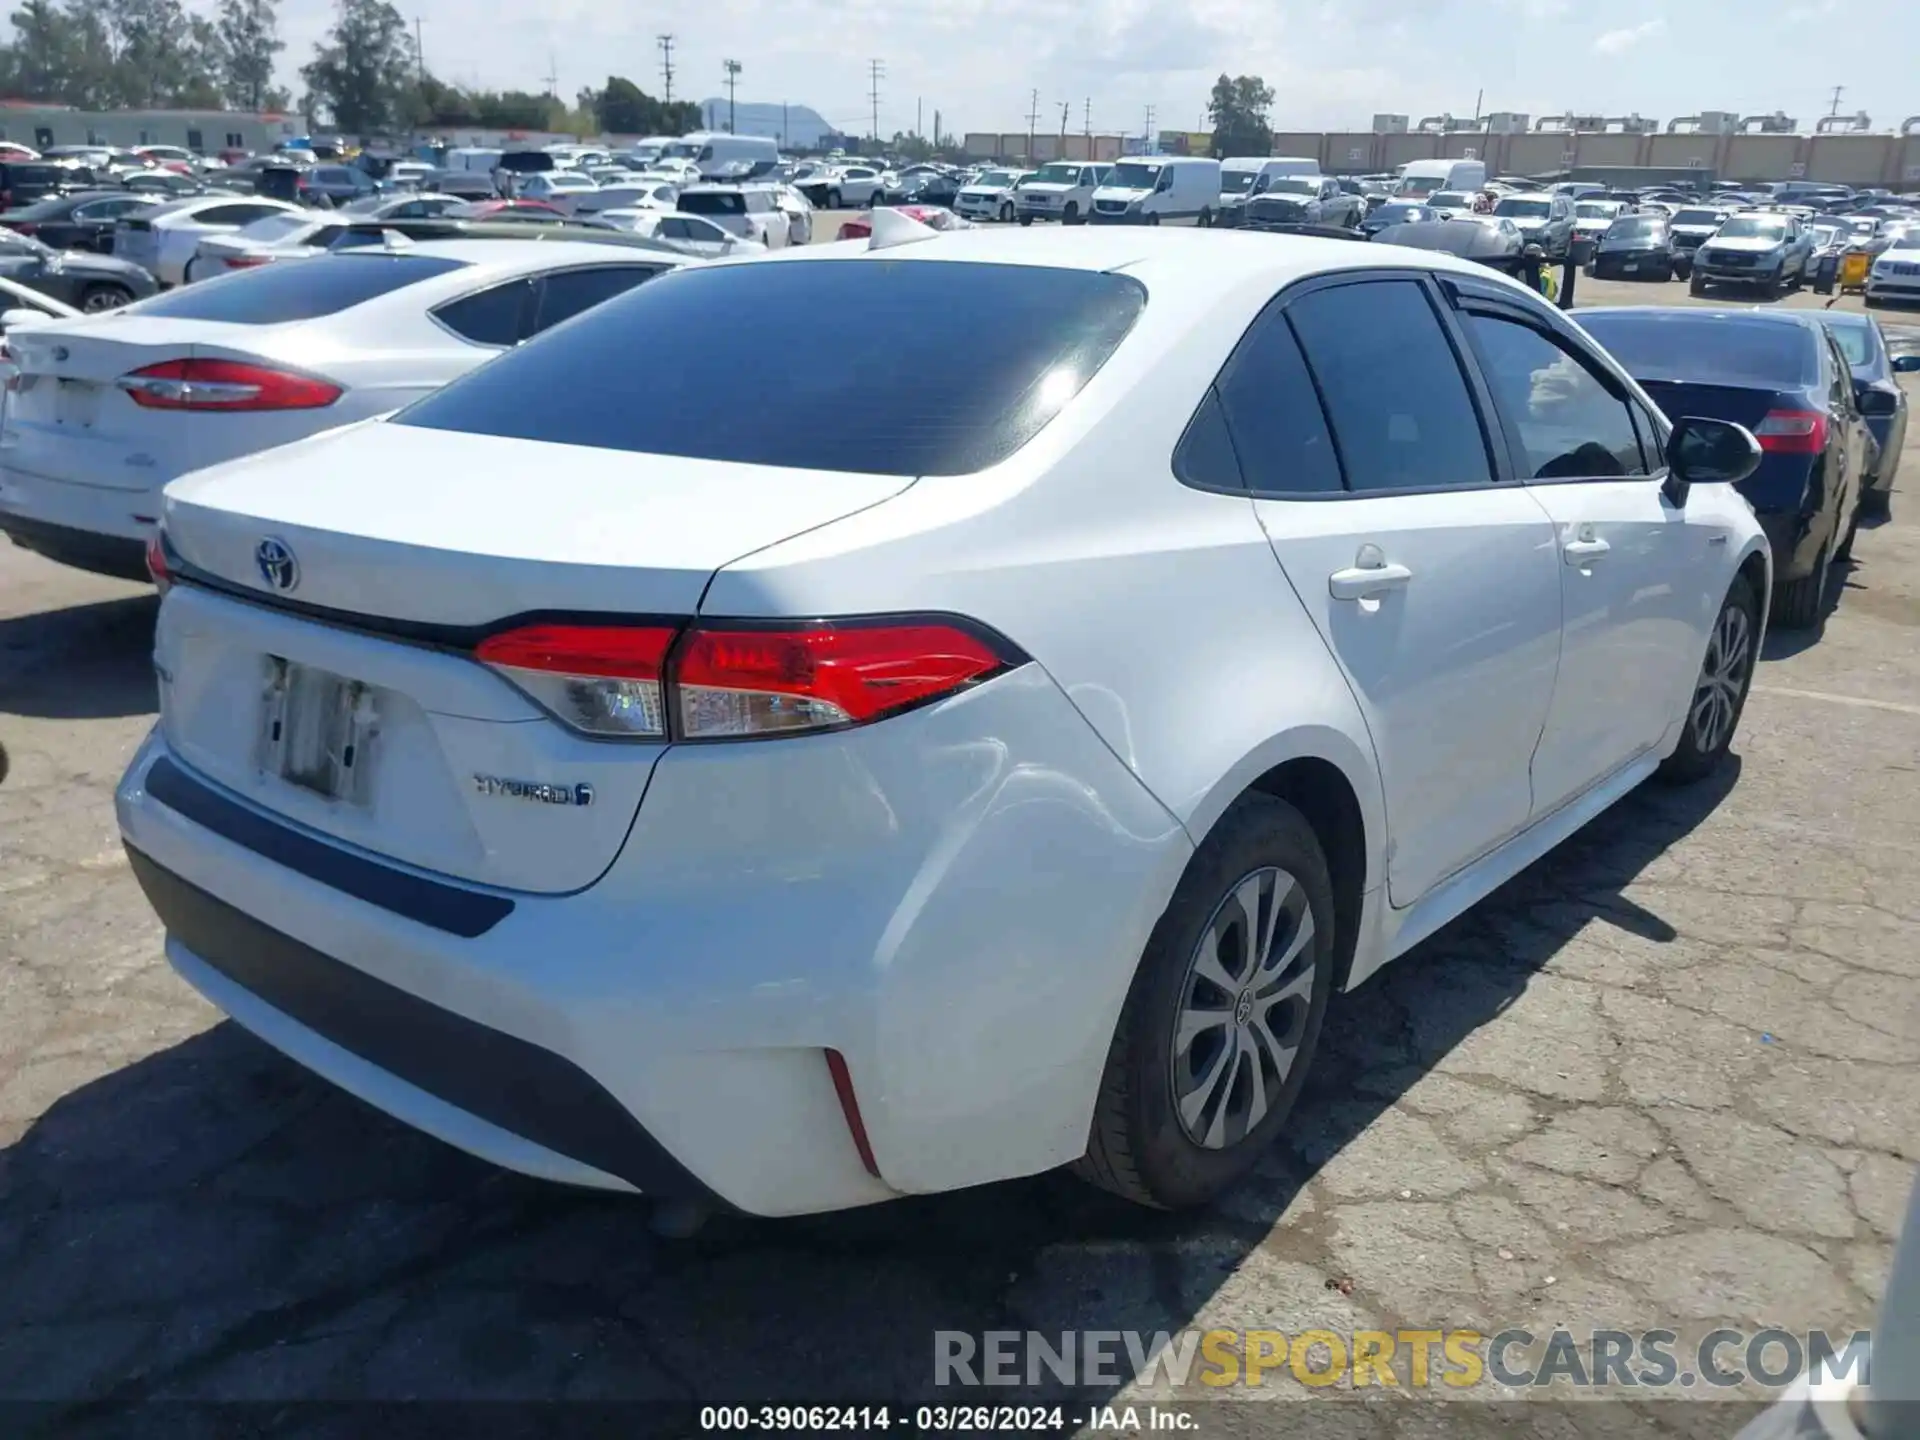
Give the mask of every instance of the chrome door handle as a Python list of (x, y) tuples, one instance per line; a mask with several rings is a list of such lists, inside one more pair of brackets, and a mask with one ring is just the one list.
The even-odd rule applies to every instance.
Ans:
[(1581, 539), (1567, 542), (1562, 548), (1567, 564), (1573, 566), (1582, 566), (1602, 558), (1611, 551), (1610, 544), (1604, 540), (1596, 539)]
[(1329, 577), (1329, 590), (1332, 597), (1338, 600), (1359, 600), (1405, 587), (1412, 578), (1412, 572), (1405, 566), (1390, 562), (1371, 566), (1346, 568), (1332, 573)]

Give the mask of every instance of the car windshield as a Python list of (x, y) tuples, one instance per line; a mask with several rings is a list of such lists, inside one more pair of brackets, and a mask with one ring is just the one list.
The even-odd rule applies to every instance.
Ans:
[(1383, 205), (1374, 210), (1369, 218), (1375, 221), (1387, 223), (1410, 223), (1425, 220), (1428, 208), (1417, 204), (1397, 203)]
[(1722, 225), (1715, 238), (1751, 238), (1777, 241), (1784, 240), (1786, 233), (1786, 223), (1783, 219), (1759, 216), (1733, 216)]
[(246, 270), (177, 289), (126, 308), (126, 313), (166, 318), (263, 325), (308, 321), (331, 315), (410, 285), (463, 267), (465, 262), (439, 257), (355, 252), (321, 256), (297, 265), (275, 265)]
[(1618, 219), (1609, 227), (1606, 237), (1609, 241), (1627, 239), (1652, 239), (1664, 236), (1666, 227), (1663, 220), (1654, 216), (1634, 216)]
[(1808, 383), (1815, 371), (1813, 334), (1799, 323), (1785, 323), (1764, 317), (1707, 313), (1677, 309), (1576, 312), (1575, 319), (1638, 380), (1795, 387)]
[(1317, 195), (1319, 190), (1319, 181), (1303, 177), (1284, 177), (1275, 180), (1269, 188), (1271, 193)]
[(1017, 173), (1009, 170), (990, 170), (983, 173), (973, 182), (976, 186), (992, 188), (1003, 188), (1013, 185), (1017, 177)]
[(1873, 364), (1873, 347), (1869, 329), (1871, 322), (1864, 317), (1842, 317), (1831, 312), (1822, 315), (1823, 321), (1839, 345), (1850, 367), (1858, 369)]
[(1251, 189), (1257, 177), (1257, 173), (1249, 170), (1229, 170), (1223, 169), (1221, 179), (1221, 193), (1225, 195), (1246, 193)]
[(1698, 226), (1718, 226), (1724, 219), (1724, 212), (1709, 209), (1695, 208), (1686, 208), (1677, 212), (1673, 217), (1673, 223), (1677, 225)]
[(1544, 200), (1509, 197), (1497, 202), (1493, 214), (1514, 218), (1546, 218), (1551, 212), (1551, 202)]
[(1609, 218), (1618, 214), (1621, 208), (1619, 204), (1611, 202), (1582, 202), (1575, 205), (1576, 216), (1582, 218)]
[[(395, 423), (459, 432), (767, 467), (906, 476), (971, 474), (1013, 454), (1074, 398), (1125, 338), (1146, 303), (1145, 288), (1129, 276), (1090, 269), (863, 258), (688, 269), (636, 289), (536, 338), (402, 412)], [(1021, 324), (950, 327), (909, 366), (872, 344), (873, 335), (913, 333), (931, 315), (1020, 315)], [(765, 336), (805, 331), (814, 348), (801, 366)]]
[(1063, 163), (1055, 163), (1042, 166), (1031, 178), (1033, 182), (1072, 185), (1077, 184), (1081, 167), (1077, 164)]
[(1106, 181), (1107, 185), (1115, 188), (1150, 189), (1156, 184), (1161, 168), (1157, 165), (1123, 161), (1115, 164)]

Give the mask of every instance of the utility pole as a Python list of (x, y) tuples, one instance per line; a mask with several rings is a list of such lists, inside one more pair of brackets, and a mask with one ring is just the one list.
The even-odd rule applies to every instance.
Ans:
[(783, 100), (782, 104), (781, 139), (781, 149), (785, 150), (788, 146), (788, 102)]
[(1841, 98), (1844, 92), (1845, 86), (1836, 85), (1833, 90), (1830, 112), (1830, 117), (1838, 117), (1840, 110)]
[(1084, 133), (1089, 145), (1087, 158), (1092, 161), (1093, 157), (1091, 145), (1091, 101), (1089, 96), (1084, 103)]
[[(416, 56), (417, 84), (424, 94), (425, 81), (424, 52), (422, 33), (422, 22), (417, 15), (414, 20), (416, 39)], [(256, 97), (255, 109), (259, 108)]]
[(940, 148), (942, 131), (941, 111), (936, 108), (934, 115), (934, 120), (932, 141), (935, 148)]
[(735, 133), (736, 123), (735, 90), (737, 77), (742, 69), (741, 62), (727, 58), (723, 63), (727, 85), (729, 112), (728, 133)]
[(922, 98), (916, 98), (916, 123), (914, 132), (915, 138), (923, 138), (924, 102)]
[(669, 33), (664, 33), (657, 36), (657, 42), (661, 55), (661, 65), (663, 80), (663, 103), (669, 107), (672, 103), (674, 67), (672, 59), (672, 54), (675, 44), (675, 36)]
[(1154, 128), (1155, 116), (1155, 107), (1148, 105), (1145, 109), (1143, 140), (1144, 148), (1144, 153), (1151, 154), (1157, 153), (1157, 140)]
[(1038, 112), (1038, 93), (1036, 89), (1031, 92), (1030, 101), (1028, 137), (1025, 158), (1028, 163), (1032, 163), (1034, 157)]
[(543, 79), (546, 89), (546, 93), (553, 98), (558, 98), (557, 58), (550, 50), (549, 63), (549, 72)]
[(879, 122), (880, 82), (885, 77), (884, 64), (882, 60), (876, 58), (869, 61), (870, 79), (870, 116), (873, 142), (878, 145), (880, 141)]

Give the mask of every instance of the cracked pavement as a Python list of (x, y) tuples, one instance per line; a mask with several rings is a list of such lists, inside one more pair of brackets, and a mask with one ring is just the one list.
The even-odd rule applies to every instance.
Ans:
[[(0, 1360), (0, 1399), (54, 1402), (40, 1419), (65, 1434), (112, 1426), (151, 1400), (931, 1398), (934, 1330), (1503, 1327), (1852, 1330), (1870, 1327), (1920, 1153), (1920, 506), (1920, 455), (1910, 443), (1893, 523), (1865, 530), (1822, 633), (1771, 637), (1729, 768), (1700, 787), (1642, 791), (1334, 1009), (1309, 1091), (1284, 1142), (1248, 1185), (1198, 1217), (1136, 1213), (1057, 1175), (804, 1221), (715, 1220), (690, 1241), (657, 1240), (638, 1201), (566, 1191), (499, 1171), (404, 1128), (308, 1075), (222, 1019), (173, 976), (115, 837), (110, 790), (152, 717), (151, 595), (0, 546), (0, 737), (12, 766), (0, 788)], [(1399, 1435), (1406, 1407), (1370, 1407), (1337, 1433)], [(1737, 1407), (1663, 1406), (1697, 1416), (1689, 1433), (1730, 1435)], [(292, 1412), (252, 1433), (310, 1433)], [(1309, 1394), (1277, 1371), (1260, 1393)]]

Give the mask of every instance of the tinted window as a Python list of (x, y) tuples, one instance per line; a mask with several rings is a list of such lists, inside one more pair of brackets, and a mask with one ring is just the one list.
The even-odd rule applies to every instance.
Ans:
[(657, 273), (657, 267), (624, 266), (584, 269), (547, 275), (541, 285), (537, 317), (532, 329), (534, 333), (549, 328), (629, 289)]
[(1482, 362), (1484, 376), (1523, 459), (1522, 474), (1527, 478), (1615, 477), (1645, 473), (1640, 447), (1626, 402), (1609, 391), (1597, 377), (1556, 341), (1524, 323), (1469, 313), (1463, 318)]
[[(1127, 276), (1087, 270), (920, 260), (860, 259), (688, 269), (640, 287), (482, 368), (404, 412), (403, 423), (467, 432), (750, 464), (913, 476), (965, 474), (998, 462), (1022, 446), (1071, 400), (1125, 337), (1146, 302), (1144, 288)], [(929, 315), (1020, 316), (1020, 323), (947, 326), (940, 344), (920, 347), (911, 366), (877, 336), (915, 333)], [(811, 350), (805, 364), (767, 337), (807, 332)]]
[(210, 207), (197, 213), (192, 219), (197, 223), (211, 225), (226, 225), (243, 226), (269, 216), (285, 213), (279, 207), (250, 204), (234, 204)]
[(532, 291), (532, 280), (519, 278), (470, 295), (441, 306), (433, 312), (435, 318), (459, 335), (477, 344), (501, 347), (513, 346), (522, 338), (525, 308)]
[(679, 197), (678, 208), (687, 214), (708, 215), (736, 215), (746, 212), (745, 197), (739, 192), (717, 192), (713, 193), (684, 193)]
[(1210, 388), (1176, 447), (1173, 464), (1175, 474), (1182, 480), (1193, 485), (1223, 489), (1242, 489), (1245, 484), (1217, 391)]
[(1487, 483), (1493, 477), (1475, 410), (1452, 348), (1420, 285), (1410, 281), (1382, 281), (1331, 288), (1300, 297), (1288, 310), (1324, 400), (1350, 488), (1357, 491)]
[(1826, 323), (1851, 368), (1870, 367), (1875, 361), (1875, 348), (1867, 323), (1839, 323), (1829, 318)]
[(1340, 468), (1313, 383), (1287, 319), (1275, 308), (1259, 317), (1237, 348), (1218, 385), (1228, 426), (1247, 486), (1261, 492), (1322, 493), (1342, 490)]
[(1815, 336), (1799, 325), (1757, 317), (1674, 310), (1580, 312), (1573, 318), (1636, 379), (1736, 385), (1755, 384), (1789, 387), (1806, 384), (1815, 376)]
[(114, 199), (90, 202), (75, 209), (72, 218), (78, 221), (95, 221), (113, 218), (143, 207), (148, 202), (142, 199), (128, 197), (124, 199)]
[(462, 262), (441, 258), (363, 254), (318, 256), (303, 263), (265, 266), (180, 288), (128, 308), (131, 314), (241, 324), (280, 324), (329, 316), (423, 280), (461, 268)]

